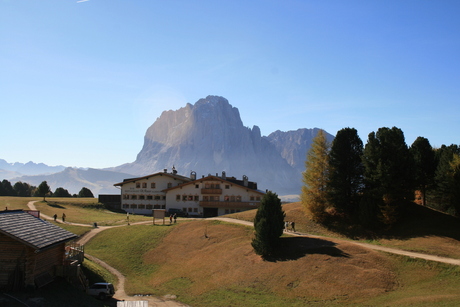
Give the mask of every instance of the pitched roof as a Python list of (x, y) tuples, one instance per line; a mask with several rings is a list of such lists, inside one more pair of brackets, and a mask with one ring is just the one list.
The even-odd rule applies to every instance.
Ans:
[(12, 210), (10, 211), (0, 211), (0, 232), (17, 240), (35, 249), (40, 250), (51, 246), (57, 244), (68, 241), (77, 237), (78, 236), (74, 234), (48, 222), (40, 219), (22, 210)]
[(236, 179), (232, 177), (225, 179), (221, 178), (217, 176), (209, 175), (209, 176), (198, 179), (188, 182), (181, 184), (177, 186), (165, 189), (162, 191), (168, 191), (183, 187), (188, 185), (192, 185), (198, 182), (207, 181), (217, 181), (226, 182), (232, 184), (234, 184), (239, 187), (245, 189), (249, 189), (262, 195), (266, 194), (262, 191), (258, 190), (253, 187), (257, 187), (257, 184), (252, 182), (248, 182), (248, 186), (244, 186), (244, 184), (242, 180), (236, 180)]
[(188, 177), (180, 175), (169, 173), (163, 172), (160, 172), (152, 174), (146, 176), (133, 178), (125, 179), (122, 182), (114, 184), (114, 186), (122, 186), (122, 185), (127, 183), (134, 182), (141, 180), (147, 179), (151, 177), (160, 176), (165, 176), (185, 181), (191, 181), (192, 179)]

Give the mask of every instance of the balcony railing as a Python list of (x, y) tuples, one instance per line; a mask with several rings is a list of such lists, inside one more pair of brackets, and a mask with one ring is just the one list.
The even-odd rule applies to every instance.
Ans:
[(202, 188), (201, 190), (201, 194), (216, 194), (221, 195), (222, 193), (222, 189), (218, 188)]
[(241, 202), (221, 201), (200, 201), (199, 204), (201, 207), (216, 208), (226, 208), (233, 209), (231, 208), (240, 209), (254, 209), (258, 207), (260, 203), (261, 202), (254, 202), (256, 201), (250, 202)]

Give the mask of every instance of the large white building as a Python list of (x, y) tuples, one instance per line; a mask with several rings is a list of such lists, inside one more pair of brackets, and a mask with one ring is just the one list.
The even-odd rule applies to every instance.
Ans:
[(257, 208), (262, 197), (265, 193), (261, 191), (257, 190), (257, 183), (249, 181), (247, 176), (243, 176), (242, 180), (239, 180), (234, 177), (227, 177), (224, 171), (220, 177), (217, 173), (215, 176), (210, 175), (197, 179), (195, 172), (191, 172), (190, 177), (178, 175), (174, 167), (172, 172), (168, 173), (166, 169), (162, 172), (157, 173), (142, 177), (126, 179), (123, 182), (113, 185), (121, 188), (121, 208), (127, 212), (139, 214), (152, 214), (152, 209), (180, 209), (191, 215), (207, 217), (220, 215), (248, 210)]

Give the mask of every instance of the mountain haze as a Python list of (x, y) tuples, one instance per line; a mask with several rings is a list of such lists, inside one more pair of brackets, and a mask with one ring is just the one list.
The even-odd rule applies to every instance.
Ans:
[(58, 173), (44, 175), (24, 176), (12, 179), (12, 183), (19, 181), (25, 182), (35, 186), (37, 186), (43, 181), (47, 181), (48, 184), (53, 192), (59, 187), (66, 189), (72, 194), (77, 194), (84, 187), (85, 187), (91, 190), (95, 197), (99, 194), (120, 194), (119, 190), (112, 185), (115, 183), (120, 182), (124, 179), (132, 177), (132, 175), (128, 174), (90, 168), (88, 169), (81, 169), (69, 167)]
[[(251, 129), (243, 125), (238, 109), (230, 105), (226, 98), (216, 96), (210, 96), (199, 100), (193, 105), (189, 103), (185, 106), (175, 111), (164, 111), (161, 115), (148, 129), (144, 138), (144, 144), (135, 161), (112, 169), (118, 172), (131, 173), (139, 176), (161, 171), (174, 165), (180, 174), (187, 175), (192, 171), (196, 171), (198, 175), (203, 175), (220, 173), (225, 170), (227, 176), (234, 176), (239, 178), (246, 174), (251, 181), (257, 182), (259, 189), (269, 189), (280, 194), (299, 194), (301, 184), (301, 173), (304, 169), (305, 155), (313, 138), (319, 129), (302, 129), (286, 132), (277, 131), (266, 137), (262, 137), (259, 127), (255, 126)], [(333, 139), (332, 135), (327, 134), (328, 139)]]

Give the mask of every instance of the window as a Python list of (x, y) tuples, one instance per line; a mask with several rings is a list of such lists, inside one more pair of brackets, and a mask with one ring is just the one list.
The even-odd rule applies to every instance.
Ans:
[(153, 181), (150, 185), (152, 189), (156, 188), (156, 185)]
[(138, 206), (138, 209), (145, 209), (145, 205), (142, 205), (142, 204)]
[(195, 187), (197, 190), (199, 188), (199, 184), (196, 184)]
[(145, 196), (144, 195), (140, 195), (139, 198), (140, 200), (144, 200), (145, 198)]
[(192, 212), (193, 209), (189, 207), (188, 210), (188, 212)]
[(194, 201), (199, 201), (199, 196), (197, 195), (194, 196)]
[(152, 200), (153, 199), (152, 195), (148, 195), (147, 198), (147, 200)]
[(155, 204), (154, 207), (154, 209), (160, 209), (160, 205), (159, 204)]
[(236, 200), (237, 202), (241, 202), (241, 196), (236, 196)]
[(167, 188), (171, 188), (172, 187), (172, 183), (167, 183)]
[(231, 196), (230, 199), (230, 201), (234, 202), (235, 200), (235, 196)]
[(130, 207), (132, 209), (137, 209), (137, 205), (135, 204), (131, 204)]
[(166, 196), (164, 196), (166, 195), (162, 196), (162, 200), (166, 200)]
[(229, 209), (225, 209), (225, 214), (229, 214)]
[(150, 210), (154, 207), (151, 205), (146, 205), (146, 209), (150, 209)]
[(183, 195), (182, 198), (183, 201), (186, 201), (187, 199), (187, 195)]
[(256, 201), (260, 201), (261, 199), (260, 195), (259, 197), (258, 195), (256, 198)]
[(137, 195), (133, 195), (132, 194), (131, 199), (137, 199)]
[(123, 199), (129, 199), (129, 195), (124, 194), (123, 197)]
[(250, 196), (250, 201), (254, 201), (254, 196)]
[(129, 208), (129, 205), (127, 204), (123, 204), (123, 208), (125, 209)]
[(181, 197), (178, 193), (176, 196), (176, 201), (180, 201)]
[(191, 195), (188, 196), (188, 201), (193, 201), (193, 196)]
[(234, 209), (230, 209), (232, 210), (229, 212), (234, 213), (235, 213), (235, 210)]
[(183, 207), (185, 208), (181, 209), (185, 212), (187, 212), (187, 208)]
[(225, 189), (230, 189), (230, 185), (225, 185)]
[(203, 196), (203, 201), (209, 201), (209, 197), (207, 196)]
[(147, 183), (145, 182), (143, 183), (142, 184), (142, 188), (147, 188)]
[(224, 199), (224, 201), (229, 201), (230, 199), (230, 197), (229, 196), (225, 196)]
[(193, 210), (196, 214), (198, 212), (198, 208), (193, 208)]
[(136, 183), (136, 188), (140, 188), (140, 183)]
[(218, 196), (210, 196), (210, 200), (213, 201), (219, 201), (220, 199), (220, 197)]
[(161, 205), (161, 209), (165, 209), (166, 207), (166, 205)]
[(216, 189), (220, 189), (220, 184), (215, 184), (214, 187)]
[(160, 195), (155, 195), (154, 198), (156, 200), (160, 200), (161, 196), (160, 198)]

